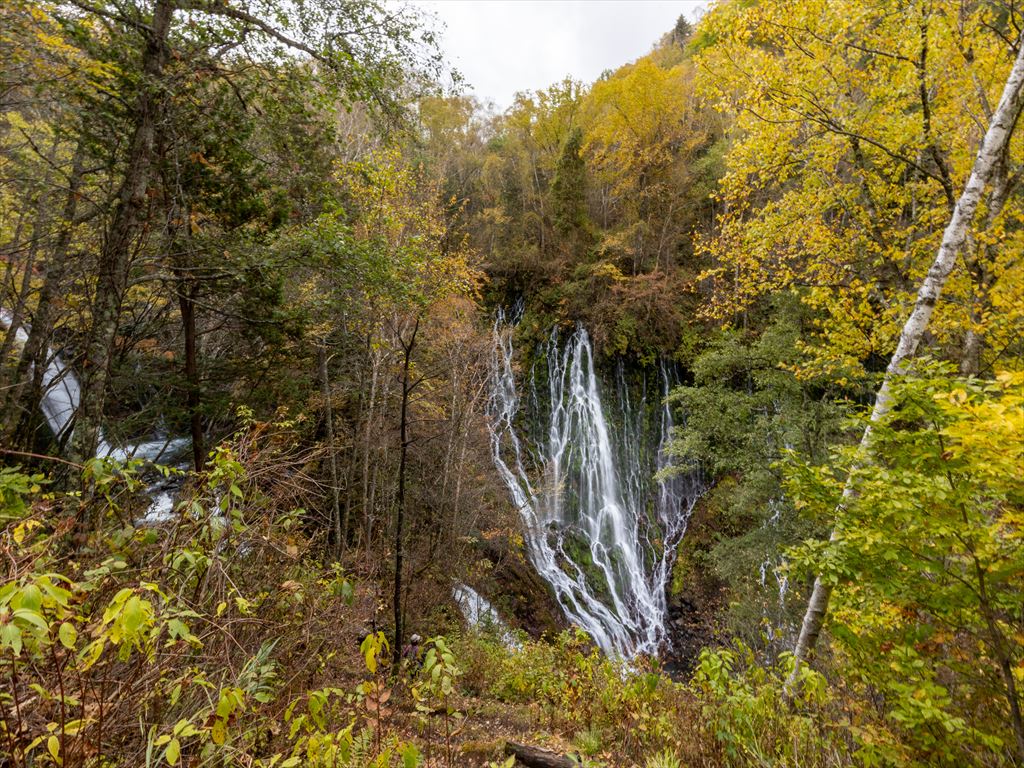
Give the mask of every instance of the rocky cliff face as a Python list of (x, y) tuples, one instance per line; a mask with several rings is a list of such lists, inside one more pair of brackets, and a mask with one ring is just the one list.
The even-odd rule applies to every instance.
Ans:
[(686, 535), (678, 544), (671, 582), (667, 589), (668, 612), (667, 631), (670, 647), (664, 658), (666, 668), (675, 676), (688, 677), (694, 666), (702, 648), (714, 645), (721, 633), (727, 600), (725, 584), (717, 577), (709, 563), (709, 551), (714, 544), (718, 523), (716, 509), (711, 497), (705, 496), (695, 504), (689, 522)]
[(525, 553), (536, 572), (546, 583), (567, 620), (585, 630), (605, 653), (626, 657), (661, 654), (667, 644), (667, 590), (677, 543), (684, 537), (690, 512), (706, 486), (697, 466), (671, 473), (667, 446), (673, 431), (675, 414), (665, 399), (678, 379), (674, 367), (667, 361), (645, 366), (631, 366), (624, 360), (599, 360), (586, 329), (579, 325), (570, 333), (554, 327), (545, 346), (517, 355), (512, 342), (516, 327), (499, 313), (495, 328), (491, 405), (493, 460), (520, 517)]

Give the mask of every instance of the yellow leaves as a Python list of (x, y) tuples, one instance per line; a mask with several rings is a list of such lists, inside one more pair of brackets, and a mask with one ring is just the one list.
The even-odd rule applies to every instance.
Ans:
[(704, 132), (695, 130), (692, 103), (692, 78), (688, 76), (687, 65), (680, 65), (670, 70), (659, 67), (649, 56), (621, 69), (610, 78), (598, 81), (584, 100), (582, 109), (585, 132), (585, 150), (593, 154), (598, 171), (610, 181), (620, 194), (625, 194), (647, 174), (672, 162), (680, 144), (687, 141), (699, 142)]
[(404, 161), (396, 150), (382, 150), (363, 160), (345, 165), (341, 170), (342, 179), (351, 189), (358, 206), (353, 231), (363, 247), (375, 252), (379, 259), (378, 272), (365, 282), (365, 287), (375, 301), (384, 304), (410, 299), (428, 304), (454, 294), (475, 294), (483, 276), (471, 262), (473, 257), (464, 240), (450, 242), (437, 184)]
[[(720, 3), (702, 20), (696, 40), (697, 90), (733, 119), (727, 169), (717, 194), (723, 208), (713, 235), (698, 240), (698, 250), (709, 263), (714, 295), (704, 312), (723, 320), (777, 291), (799, 285), (815, 309), (827, 314), (819, 357), (850, 360), (872, 354), (888, 355), (915, 289), (929, 266), (950, 209), (941, 179), (945, 173), (958, 190), (970, 168), (984, 120), (984, 103), (993, 104), (1009, 63), (982, 7), (966, 8), (952, 0), (930, 4), (765, 0), (758, 3)], [(958, 345), (968, 325), (999, 350), (1011, 344), (1024, 322), (1024, 297), (1020, 291), (1021, 269), (1008, 255), (1024, 247), (1016, 228), (1005, 225), (1024, 214), (1020, 199), (1013, 199), (963, 257), (972, 271), (959, 270), (948, 286), (929, 326), (938, 346)], [(928, 103), (922, 104), (919, 76), (923, 68)], [(972, 276), (989, 274), (988, 286), (978, 286)], [(921, 115), (926, 105), (930, 119), (926, 125)], [(925, 30), (927, 49), (922, 49), (921, 30)]]
[(956, 389), (944, 396), (951, 402), (957, 405), (961, 405), (967, 402), (967, 394), (965, 390), (961, 388), (956, 388)]
[(22, 545), (33, 530), (42, 527), (42, 522), (34, 518), (30, 518), (15, 526), (13, 533), (13, 539), (16, 544)]
[[(972, 470), (978, 478), (992, 488), (1010, 488), (1024, 473), (1024, 371), (1002, 371), (996, 374), (996, 380), (986, 385), (983, 391), (968, 392), (964, 387), (957, 387), (948, 392), (940, 392), (934, 395), (935, 401), (950, 418), (950, 423), (942, 429), (949, 459), (969, 459)], [(1020, 511), (1007, 506), (1002, 513), (1000, 523), (1007, 528), (1020, 530)]]
[(180, 757), (180, 741), (175, 738), (170, 740), (164, 754), (167, 763), (172, 766), (177, 765)]
[(102, 635), (101, 637), (87, 644), (82, 650), (79, 655), (79, 659), (83, 669), (88, 669), (95, 665), (101, 658), (106, 645), (106, 639)]
[[(62, 88), (86, 87), (102, 92), (118, 70), (113, 64), (92, 58), (83, 48), (67, 37), (65, 28), (52, 14), (53, 5), (46, 2), (26, 2), (22, 0), (9, 0), (0, 11), (0, 43), (4, 44), (5, 53), (24, 66), (22, 77), (28, 80), (45, 81), (53, 87)], [(95, 29), (97, 35), (104, 34), (101, 30)]]
[(382, 631), (367, 635), (361, 644), (360, 650), (364, 657), (364, 662), (368, 671), (372, 674), (376, 674), (378, 666), (378, 657), (381, 653), (385, 653), (389, 650), (389, 645)]
[(619, 268), (615, 264), (608, 262), (601, 262), (595, 265), (591, 271), (592, 275), (597, 278), (604, 278), (616, 282), (621, 282), (627, 279)]
[(995, 379), (999, 386), (1005, 390), (1012, 391), (1017, 390), (1024, 387), (1024, 371), (1015, 371), (1003, 370), (996, 373)]
[(56, 52), (73, 55), (77, 53), (76, 49), (63, 40), (64, 39), (55, 34), (50, 34), (44, 31), (37, 31), (35, 36), (37, 41), (52, 52)]
[(220, 695), (215, 711), (210, 719), (209, 725), (213, 744), (222, 745), (228, 740), (228, 725), (237, 718), (237, 713), (244, 709), (245, 693), (239, 687), (226, 687), (221, 690)]
[[(181, 740), (196, 736), (202, 732), (188, 720), (182, 719), (177, 722), (171, 734), (163, 734), (153, 740), (153, 746), (164, 747), (163, 758), (168, 765), (174, 766), (179, 763), (181, 755)], [(222, 743), (226, 737), (226, 726), (216, 724), (221, 720), (217, 717), (211, 724), (211, 731), (215, 729), (217, 734), (221, 741), (216, 743)]]

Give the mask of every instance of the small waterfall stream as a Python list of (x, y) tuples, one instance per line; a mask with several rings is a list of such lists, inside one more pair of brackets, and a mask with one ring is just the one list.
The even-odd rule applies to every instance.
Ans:
[[(58, 441), (62, 439), (71, 426), (80, 402), (80, 383), (74, 371), (64, 363), (60, 355), (48, 348), (46, 365), (43, 375), (43, 394), (39, 405), (47, 424)], [(166, 438), (119, 446), (109, 443), (101, 432), (96, 457), (109, 458), (122, 462), (134, 458), (156, 461), (161, 458), (176, 456), (191, 444), (188, 438)], [(13, 315), (7, 310), (0, 307), (0, 328), (7, 329), (13, 321)], [(15, 337), (18, 344), (24, 345), (28, 339), (28, 331), (23, 324), (16, 330)]]
[[(643, 381), (639, 401), (635, 402), (622, 367), (617, 371), (615, 386), (606, 391), (599, 379), (589, 336), (581, 326), (564, 341), (555, 330), (546, 347), (541, 368), (530, 372), (531, 393), (524, 409), (515, 372), (511, 328), (500, 313), (495, 326), (495, 352), (492, 376), (491, 417), (493, 458), (523, 520), (528, 555), (540, 575), (549, 583), (567, 618), (587, 631), (605, 652), (626, 657), (658, 653), (666, 644), (666, 592), (676, 548), (696, 500), (704, 490), (697, 470), (655, 480), (655, 473), (669, 466), (665, 446), (674, 425), (671, 410), (663, 401), (673, 382), (668, 366), (662, 365), (653, 403), (648, 402), (647, 382)], [(532, 434), (522, 434), (520, 420), (535, 422)], [(536, 389), (538, 379), (547, 384), (546, 399)]]
[(452, 592), (455, 601), (466, 620), (467, 625), (473, 628), (491, 632), (508, 647), (515, 649), (520, 647), (520, 643), (511, 629), (490, 602), (471, 587), (465, 584), (459, 583), (454, 586)]
[[(59, 354), (48, 348), (46, 363), (42, 378), (43, 392), (39, 405), (47, 424), (58, 442), (66, 437), (73, 424), (73, 420), (79, 406), (81, 393), (79, 380), (71, 367), (65, 364)], [(101, 432), (96, 454), (97, 458), (109, 458), (118, 462), (125, 462), (133, 458), (154, 461), (174, 459), (192, 444), (189, 438), (163, 438), (120, 446), (112, 445)], [(171, 517), (175, 494), (181, 481), (179, 477), (161, 479), (148, 489), (151, 503), (146, 515), (138, 522), (149, 524), (161, 522)], [(0, 329), (8, 329), (13, 321), (13, 315), (7, 310), (0, 307)], [(28, 341), (28, 331), (23, 324), (16, 330), (15, 339), (20, 346)]]
[[(768, 593), (769, 577), (773, 578), (777, 587), (775, 605), (767, 604), (763, 607), (762, 619), (769, 644), (780, 640), (790, 645), (795, 640), (794, 627), (787, 625), (785, 619), (787, 594), (789, 589), (789, 578), (786, 568), (787, 562), (783, 553), (769, 550), (762, 561), (759, 570), (759, 585)], [(765, 529), (777, 529), (780, 524), (784, 501), (780, 498), (771, 498), (768, 502), (770, 517), (762, 524)]]

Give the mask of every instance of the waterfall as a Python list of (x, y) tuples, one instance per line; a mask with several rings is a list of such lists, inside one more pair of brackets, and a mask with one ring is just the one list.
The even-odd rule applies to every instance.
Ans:
[(460, 583), (454, 586), (452, 592), (455, 601), (470, 627), (490, 631), (508, 647), (515, 649), (520, 648), (520, 643), (511, 629), (490, 602), (470, 586)]
[[(77, 377), (62, 361), (58, 354), (48, 349), (46, 364), (42, 375), (43, 395), (39, 405), (45, 419), (56, 439), (60, 440), (64, 435), (76, 411), (79, 399), (79, 385)], [(8, 329), (14, 321), (13, 313), (0, 307), (0, 327)], [(29, 334), (24, 325), (19, 325), (15, 333), (15, 340), (20, 345), (27, 343)]]
[[(663, 401), (673, 382), (668, 365), (662, 365), (656, 392), (660, 403), (656, 442), (652, 439), (645, 381), (638, 402), (632, 401), (624, 370), (620, 366), (609, 404), (603, 398), (589, 336), (581, 326), (565, 341), (553, 330), (544, 355), (547, 395), (545, 408), (537, 388), (538, 370), (532, 371), (528, 408), (522, 408), (514, 369), (512, 335), (502, 312), (496, 321), (490, 409), (493, 459), (522, 519), (529, 557), (539, 574), (549, 583), (567, 618), (587, 631), (604, 652), (627, 657), (658, 653), (666, 644), (667, 589), (675, 551), (693, 507), (703, 488), (696, 470), (656, 479), (654, 474), (670, 465), (665, 449), (674, 423), (670, 407)], [(521, 414), (534, 422), (533, 436), (521, 435), (516, 421)]]
[[(763, 606), (762, 617), (769, 643), (781, 640), (786, 643), (792, 642), (793, 627), (786, 626), (786, 602), (789, 586), (789, 578), (786, 571), (787, 561), (784, 556), (769, 549), (759, 568), (760, 577), (759, 582), (762, 588), (767, 590), (769, 574), (774, 578), (777, 587), (775, 611), (768, 603)], [(772, 497), (768, 501), (769, 518), (762, 524), (764, 529), (778, 529), (783, 509), (783, 499)], [(791, 446), (786, 446), (787, 450), (791, 450)]]
[[(80, 402), (81, 392), (79, 380), (71, 367), (65, 364), (59, 354), (48, 348), (42, 380), (43, 392), (39, 405), (47, 424), (58, 442), (67, 437)], [(119, 446), (109, 443), (101, 432), (96, 454), (97, 458), (108, 458), (122, 463), (134, 458), (152, 461), (176, 457), (192, 444), (189, 438), (164, 438)], [(159, 479), (146, 490), (151, 500), (148, 511), (138, 522), (142, 524), (153, 524), (166, 521), (172, 517), (175, 494), (182, 481), (180, 476)], [(8, 310), (0, 308), (0, 328), (8, 329), (15, 318)], [(28, 341), (28, 330), (22, 325), (16, 329), (15, 339), (20, 346)]]
[[(64, 363), (60, 355), (48, 348), (45, 368), (42, 378), (43, 392), (39, 405), (45, 419), (55, 438), (59, 441), (65, 437), (79, 406), (81, 392), (79, 380), (72, 369)], [(135, 458), (154, 461), (166, 456), (172, 456), (183, 451), (191, 442), (186, 438), (173, 439), (167, 438), (120, 446), (109, 444), (101, 431), (96, 457), (109, 458), (122, 462)], [(7, 310), (0, 307), (0, 327), (8, 329), (13, 321), (13, 315)], [(21, 346), (28, 341), (28, 330), (21, 324), (15, 334), (15, 339)]]
[[(769, 571), (774, 575), (778, 589), (778, 602), (780, 607), (784, 608), (789, 584), (788, 575), (778, 567), (786, 565), (786, 559), (778, 555), (774, 555), (769, 551), (762, 562), (760, 568), (760, 583), (762, 587), (767, 587), (767, 579)], [(763, 524), (765, 528), (773, 529), (779, 526), (783, 505), (781, 499), (769, 498), (768, 507), (771, 513), (767, 521)]]

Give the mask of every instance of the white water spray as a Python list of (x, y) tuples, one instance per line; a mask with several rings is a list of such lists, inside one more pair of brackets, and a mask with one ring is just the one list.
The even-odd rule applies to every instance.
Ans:
[(468, 585), (459, 583), (453, 587), (453, 597), (464, 617), (470, 627), (492, 632), (509, 648), (517, 649), (522, 646), (512, 630), (489, 601)]
[[(649, 447), (646, 392), (637, 405), (631, 404), (624, 374), (620, 371), (613, 409), (603, 404), (591, 346), (586, 330), (581, 327), (563, 344), (555, 331), (546, 349), (548, 415), (533, 441), (519, 438), (516, 421), (521, 408), (513, 363), (511, 331), (500, 313), (496, 324), (491, 406), (492, 447), (495, 463), (522, 517), (529, 556), (540, 575), (549, 583), (568, 619), (586, 630), (605, 652), (626, 657), (658, 653), (666, 645), (666, 591), (676, 546), (685, 531), (687, 519), (703, 488), (696, 470), (653, 482), (653, 474), (669, 465), (664, 449), (673, 427), (671, 409), (662, 403), (657, 447)], [(662, 401), (672, 383), (668, 371), (663, 365), (659, 391)], [(539, 418), (539, 395), (533, 393), (529, 417)]]
[[(769, 550), (760, 566), (760, 586), (767, 591), (769, 575), (776, 580), (777, 592), (777, 602), (774, 610), (769, 604), (764, 606), (762, 618), (765, 627), (768, 641), (773, 642), (780, 639), (788, 643), (791, 639), (793, 628), (785, 624), (786, 605), (789, 583), (786, 558), (782, 554)], [(783, 499), (772, 498), (768, 500), (769, 517), (762, 526), (766, 529), (775, 529), (779, 528), (783, 507)]]
[[(42, 379), (43, 391), (39, 405), (47, 424), (58, 442), (69, 437), (74, 417), (79, 407), (81, 392), (79, 380), (73, 370), (65, 364), (59, 354), (48, 348)], [(110, 444), (101, 432), (96, 454), (97, 458), (108, 458), (122, 463), (134, 458), (153, 461), (176, 456), (188, 448), (191, 442), (188, 438), (165, 438), (118, 446)], [(146, 524), (162, 522), (171, 518), (175, 493), (181, 482), (179, 477), (160, 481), (149, 488), (151, 503), (146, 515), (138, 522)], [(9, 329), (14, 320), (13, 315), (6, 309), (0, 308), (0, 328)], [(15, 341), (23, 346), (28, 340), (28, 330), (21, 324), (15, 332)]]
[[(59, 354), (48, 348), (44, 372), (42, 377), (43, 391), (39, 406), (49, 427), (58, 441), (64, 438), (79, 407), (81, 392), (79, 380), (73, 370), (63, 362)], [(191, 442), (186, 438), (153, 440), (122, 446), (115, 446), (107, 442), (101, 431), (96, 454), (98, 458), (110, 458), (122, 462), (135, 458), (154, 461), (165, 456), (172, 456), (184, 450)], [(14, 319), (8, 310), (0, 308), (0, 328), (9, 328)], [(18, 345), (24, 345), (28, 339), (28, 330), (21, 324), (14, 335)]]

